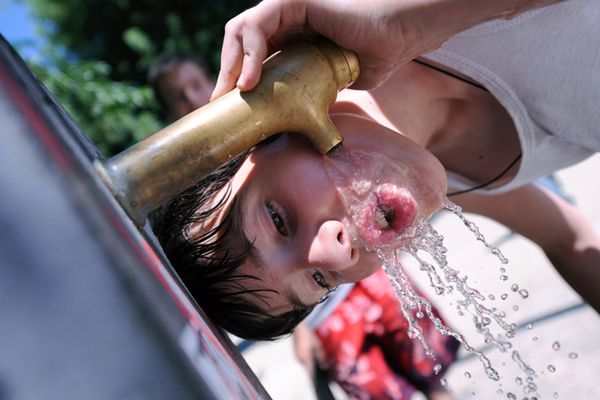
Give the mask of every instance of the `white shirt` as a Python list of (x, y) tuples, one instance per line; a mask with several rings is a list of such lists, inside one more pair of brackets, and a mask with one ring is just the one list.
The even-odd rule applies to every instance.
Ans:
[[(438, 50), (428, 54), (425, 58), (446, 66), (467, 76), (485, 86), (505, 108), (514, 121), (522, 147), (521, 166), (514, 179), (502, 187), (485, 191), (492, 193), (505, 192), (582, 160), (600, 149), (600, 0), (571, 0), (528, 12), (510, 20), (495, 20), (474, 27), (453, 37)], [(453, 173), (449, 173), (449, 185), (454, 190), (463, 190), (477, 185)]]

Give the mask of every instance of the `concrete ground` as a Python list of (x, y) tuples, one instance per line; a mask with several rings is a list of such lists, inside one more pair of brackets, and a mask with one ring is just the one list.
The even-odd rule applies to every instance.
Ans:
[[(525, 374), (512, 359), (511, 352), (517, 349), (523, 361), (536, 371), (534, 382), (537, 386), (540, 399), (600, 399), (600, 386), (596, 381), (600, 367), (600, 316), (582, 302), (578, 295), (563, 281), (536, 246), (491, 220), (471, 215), (467, 216), (476, 223), (488, 241), (499, 246), (509, 263), (506, 268), (509, 279), (503, 282), (499, 278), (500, 263), (474, 237), (454, 215), (445, 211), (433, 221), (436, 229), (444, 235), (450, 264), (468, 277), (468, 282), (485, 296), (495, 295), (495, 302), (486, 299), (486, 306), (495, 306), (506, 313), (506, 320), (519, 326), (516, 337), (511, 340), (513, 348), (504, 354), (485, 345), (476, 332), (469, 318), (459, 316), (450, 298), (431, 294), (430, 299), (446, 319), (449, 325), (465, 336), (470, 345), (484, 352), (502, 377), (498, 383), (487, 378), (479, 360), (471, 354), (461, 350), (458, 361), (450, 368), (446, 376), (448, 388), (457, 399), (523, 399), (528, 396), (524, 391)], [(274, 400), (307, 400), (316, 399), (313, 388), (306, 373), (294, 357), (291, 339), (287, 338), (271, 343), (256, 343), (243, 352), (244, 356)], [(584, 162), (555, 174), (564, 192), (571, 197), (592, 223), (600, 235), (600, 155), (596, 155)], [(412, 276), (427, 293), (429, 286), (418, 270)], [(510, 289), (514, 283), (528, 291), (529, 296), (525, 299)], [(336, 399), (347, 398), (338, 388), (332, 386)], [(501, 300), (502, 294), (508, 294), (506, 300)]]

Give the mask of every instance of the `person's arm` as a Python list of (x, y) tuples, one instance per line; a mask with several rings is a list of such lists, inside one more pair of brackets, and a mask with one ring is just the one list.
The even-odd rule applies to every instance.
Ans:
[(322, 358), (320, 342), (313, 331), (313, 329), (302, 321), (293, 331), (293, 341), (295, 354), (298, 360), (304, 367), (311, 380), (315, 381), (315, 364), (320, 357)]
[(359, 58), (361, 73), (353, 89), (369, 89), (381, 84), (398, 67), (424, 53), (436, 49), (452, 36), (479, 23), (496, 18), (511, 18), (527, 10), (557, 2), (558, 0), (445, 0), (265, 0), (232, 19), (226, 24), (221, 57), (221, 68), (212, 98), (216, 98), (237, 86), (241, 91), (251, 90), (260, 80), (262, 63), (271, 52), (286, 43), (299, 37), (319, 35), (324, 36), (341, 46), (355, 51)]
[(543, 188), (531, 184), (510, 192), (496, 196), (488, 196), (471, 193), (458, 196), (452, 199), (466, 211), (480, 214), (491, 218), (528, 238), (539, 245), (560, 274), (596, 311), (600, 313), (600, 240), (587, 220), (577, 208), (555, 194)]

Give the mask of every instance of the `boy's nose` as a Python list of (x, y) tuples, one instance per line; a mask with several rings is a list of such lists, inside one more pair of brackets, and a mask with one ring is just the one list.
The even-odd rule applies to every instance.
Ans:
[(328, 270), (334, 271), (339, 275), (343, 274), (345, 270), (349, 269), (357, 263), (359, 256), (358, 250), (353, 247), (350, 234), (342, 222), (335, 220), (328, 220), (321, 225), (310, 247), (309, 254), (309, 264)]

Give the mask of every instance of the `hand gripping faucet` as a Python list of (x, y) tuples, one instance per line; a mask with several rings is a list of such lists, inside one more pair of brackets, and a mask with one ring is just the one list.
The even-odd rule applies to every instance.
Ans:
[(325, 154), (343, 141), (329, 117), (328, 108), (334, 102), (339, 91), (349, 86), (358, 78), (359, 66), (355, 54), (328, 41), (321, 40), (314, 43), (302, 43), (284, 49), (265, 60), (261, 81), (253, 90), (241, 93), (237, 88), (211, 102), (109, 159), (95, 161), (97, 172), (126, 212), (138, 227), (143, 227), (148, 213), (190, 187), (214, 170), (271, 135), (286, 131), (300, 133), (307, 137), (318, 151)]

